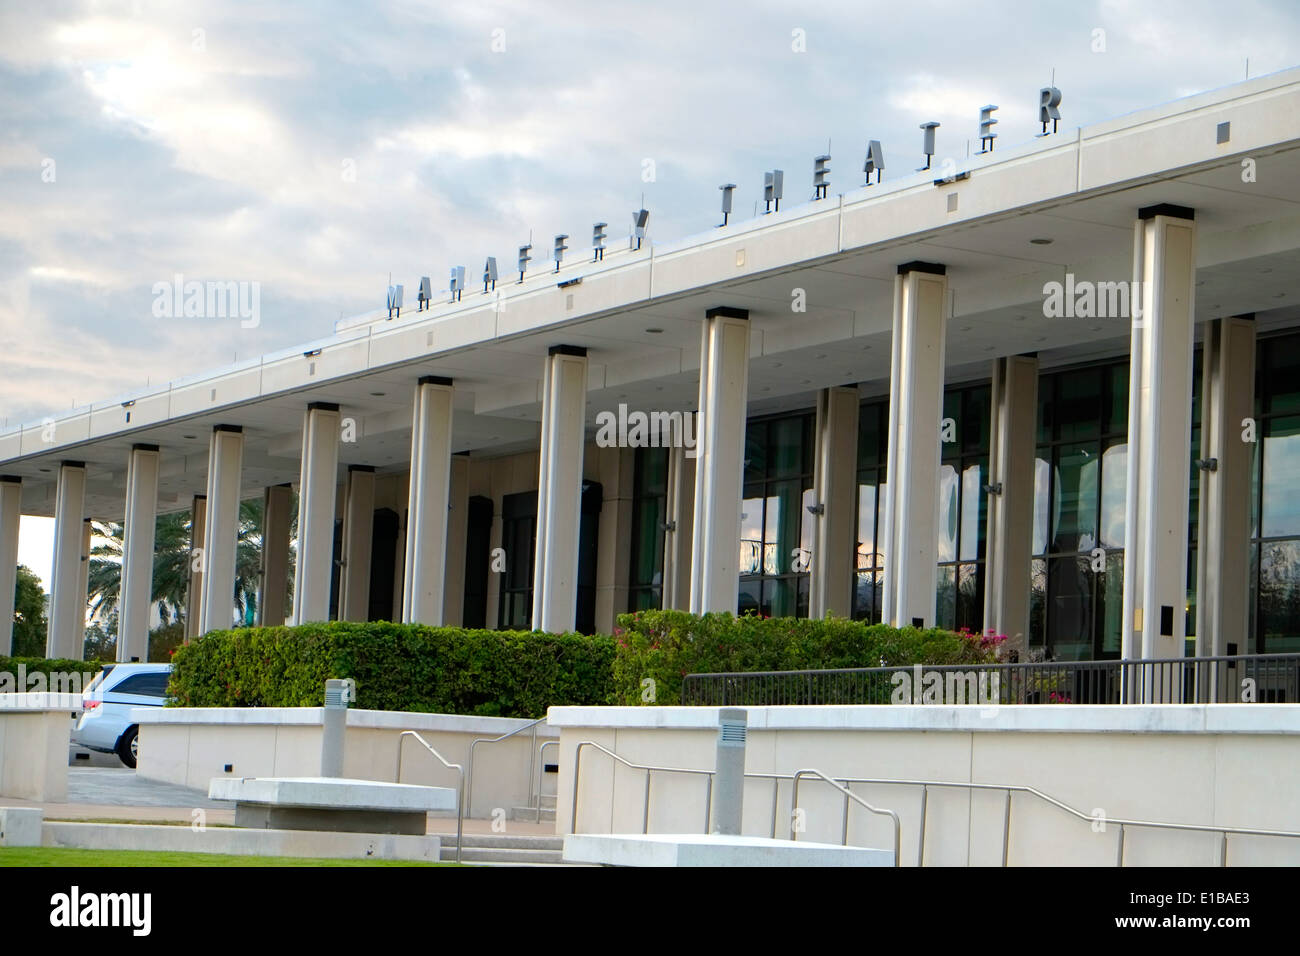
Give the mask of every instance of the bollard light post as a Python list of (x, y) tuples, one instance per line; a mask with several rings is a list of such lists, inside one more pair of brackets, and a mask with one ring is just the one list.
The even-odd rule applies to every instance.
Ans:
[(747, 726), (747, 710), (740, 708), (721, 708), (719, 712), (719, 730), (716, 749), (716, 772), (713, 833), (740, 836), (742, 819)]
[(349, 679), (328, 679), (326, 683), (322, 724), (321, 777), (343, 777), (346, 718), (348, 707), (356, 700), (355, 680)]

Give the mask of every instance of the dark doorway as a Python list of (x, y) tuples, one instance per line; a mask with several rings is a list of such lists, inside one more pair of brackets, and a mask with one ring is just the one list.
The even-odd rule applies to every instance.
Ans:
[(467, 535), (464, 596), (462, 619), (463, 626), (467, 628), (486, 628), (486, 614), (490, 561), (490, 546), (494, 507), (492, 499), (481, 496), (471, 496), (468, 501), (467, 516)]
[(397, 619), (394, 606), (396, 554), (399, 526), (398, 514), (393, 509), (382, 508), (375, 510), (373, 517), (372, 549), (369, 588), (368, 621), (393, 621)]

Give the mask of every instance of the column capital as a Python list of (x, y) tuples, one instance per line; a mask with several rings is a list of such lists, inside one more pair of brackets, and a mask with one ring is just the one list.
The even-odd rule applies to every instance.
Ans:
[(160, 446), (156, 444), (144, 443), (136, 443), (132, 445), (132, 451), (156, 452), (154, 453), (160, 452)]
[(374, 473), (376, 470), (375, 466), (360, 464), (349, 464), (346, 470), (350, 473), (354, 472), (367, 473)]
[(548, 356), (560, 355), (574, 357), (587, 357), (587, 351), (586, 347), (567, 345), (553, 345), (548, 350)]
[(213, 426), (213, 433), (226, 432), (240, 434), (243, 432), (243, 426), (228, 424), (218, 424)]
[(21, 476), (11, 475), (0, 475), (0, 483), (21, 484), (23, 480)]
[(445, 387), (454, 387), (454, 380), (449, 377), (427, 375), (419, 378), (417, 382), (417, 386), (429, 385), (433, 385)]
[(308, 411), (315, 411), (336, 412), (340, 412), (340, 405), (337, 403), (323, 402), (310, 402), (307, 407)]
[(897, 274), (901, 276), (914, 272), (940, 276), (946, 276), (946, 265), (937, 263), (914, 260), (897, 266)]
[(86, 465), (85, 461), (77, 460), (64, 460), (60, 462), (60, 468), (79, 468), (84, 469)]
[(1149, 206), (1138, 209), (1138, 219), (1146, 220), (1161, 216), (1190, 220), (1195, 220), (1195, 210), (1190, 207), (1166, 203), (1162, 203)]
[(712, 319), (716, 317), (744, 320), (749, 320), (749, 309), (727, 306), (717, 306), (706, 309), (705, 316), (706, 319)]

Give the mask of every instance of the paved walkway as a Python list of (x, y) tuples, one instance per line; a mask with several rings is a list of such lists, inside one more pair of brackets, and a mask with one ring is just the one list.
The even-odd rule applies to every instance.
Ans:
[[(73, 767), (69, 769), (68, 800), (64, 803), (43, 803), (0, 797), (0, 806), (43, 807), (46, 819), (65, 820), (117, 820), (143, 822), (193, 822), (193, 810), (203, 808), (207, 824), (234, 824), (234, 811), (230, 804), (208, 800), (205, 792), (181, 786), (138, 778), (135, 771), (122, 767)], [(555, 822), (543, 821), (540, 825), (531, 822), (507, 820), (504, 834), (555, 836)], [(428, 829), (431, 834), (456, 833), (455, 816), (430, 815)], [(491, 820), (465, 819), (463, 827), (466, 834), (494, 834)]]

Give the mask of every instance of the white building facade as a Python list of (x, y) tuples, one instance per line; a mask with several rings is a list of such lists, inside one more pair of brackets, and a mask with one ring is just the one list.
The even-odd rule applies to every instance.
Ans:
[[(81, 657), (87, 518), (125, 523), (119, 658), (146, 658), (155, 515), (192, 509), (196, 553), (187, 620), (192, 634), (231, 625), (240, 501), (264, 501), (261, 623), (346, 619), (609, 632), (619, 612), (654, 607), (854, 618), (1007, 633), (1021, 650), (1059, 659), (1152, 658), (1300, 650), (1300, 70), (1292, 70), (960, 162), (950, 177), (931, 171), (873, 185), (831, 184), (844, 191), (682, 241), (583, 255), (428, 309), (385, 310), (341, 325), (331, 338), (0, 433), (0, 596), (13, 597), (19, 514), (54, 516), (56, 525), (48, 655)], [(687, 424), (691, 447), (633, 427), (611, 444), (601, 426), (621, 409)], [(293, 490), (299, 513), (292, 605), (286, 602)], [(0, 605), (0, 654), (9, 651), (11, 611)]]

